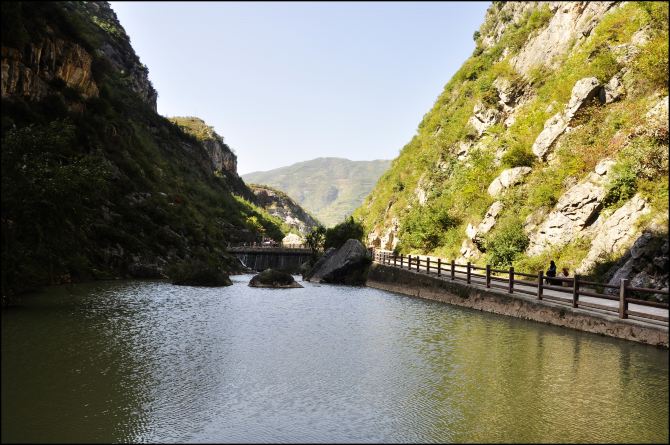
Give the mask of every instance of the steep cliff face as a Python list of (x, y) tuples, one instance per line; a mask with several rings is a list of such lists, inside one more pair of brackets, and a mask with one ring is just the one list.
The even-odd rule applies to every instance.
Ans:
[(62, 81), (69, 87), (79, 91), (83, 98), (98, 97), (98, 87), (93, 79), (91, 70), (92, 58), (81, 46), (61, 39), (46, 38), (37, 43), (28, 45), (23, 52), (15, 48), (2, 46), (2, 84), (2, 97), (23, 96), (33, 100), (39, 100), (47, 96), (53, 90), (49, 84), (57, 80)]
[[(148, 69), (140, 61), (132, 49), (129, 39), (109, 5), (103, 2), (62, 2), (57, 6), (38, 5), (52, 22), (35, 23), (40, 27), (27, 30), (24, 25), (26, 21), (16, 15), (16, 8), (30, 19), (37, 6), (16, 4), (11, 6), (7, 25), (13, 28), (7, 31), (8, 39), (3, 34), (2, 55), (2, 97), (23, 96), (33, 100), (39, 100), (57, 91), (59, 81), (79, 92), (84, 99), (98, 96), (99, 90), (93, 75), (93, 63), (96, 59), (118, 73), (124, 83), (155, 111), (157, 94), (148, 77)], [(84, 36), (92, 37), (85, 40)]]
[(282, 192), (267, 186), (254, 184), (249, 184), (250, 189), (254, 192), (256, 204), (265, 209), (269, 214), (278, 218), (285, 224), (292, 229), (296, 230), (304, 235), (308, 233), (319, 225), (318, 221), (315, 219), (286, 194)]
[(2, 8), (2, 296), (48, 283), (119, 276), (162, 277), (169, 266), (195, 261), (224, 270), (235, 269), (235, 260), (224, 251), (228, 243), (260, 240), (264, 235), (279, 240), (283, 237), (280, 221), (253, 204), (254, 195), (236, 173), (236, 157), (216, 134), (203, 141), (156, 113), (156, 93), (148, 78), (148, 72), (131, 47), (128, 38), (109, 5), (103, 2), (12, 2)]
[[(632, 2), (493, 2), (479, 31), (475, 32), (476, 50), (445, 87), (431, 111), (425, 115), (413, 140), (407, 144), (355, 215), (364, 221), (370, 245), (409, 252), (429, 252), (463, 261), (509, 265), (528, 272), (543, 270), (552, 258), (562, 267), (605, 280), (622, 277), (622, 265), (626, 263), (627, 277), (649, 286), (667, 287), (667, 243), (651, 241), (667, 239), (668, 209), (668, 3)], [(629, 253), (635, 242), (646, 245), (645, 255)]]
[(237, 169), (237, 157), (229, 146), (225, 144), (223, 137), (216, 133), (212, 127), (206, 124), (203, 120), (196, 117), (173, 117), (168, 119), (173, 122), (189, 134), (196, 138), (205, 148), (211, 163), (211, 168), (213, 172), (238, 176)]

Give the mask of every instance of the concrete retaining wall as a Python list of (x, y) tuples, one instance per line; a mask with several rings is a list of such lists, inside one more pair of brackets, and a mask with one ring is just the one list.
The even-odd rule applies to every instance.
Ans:
[(416, 297), (440, 301), (446, 303), (498, 314), (511, 316), (550, 324), (668, 348), (668, 328), (628, 319), (624, 320), (614, 316), (586, 311), (582, 309), (554, 303), (519, 294), (508, 295), (469, 286), (463, 283), (446, 280), (420, 273), (373, 263), (370, 269), (366, 286)]

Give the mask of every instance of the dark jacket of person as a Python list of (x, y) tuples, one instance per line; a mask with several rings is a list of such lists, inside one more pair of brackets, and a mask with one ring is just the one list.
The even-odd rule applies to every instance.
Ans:
[(557, 268), (553, 260), (550, 262), (550, 266), (546, 273), (546, 276), (549, 277), (555, 277), (556, 275)]

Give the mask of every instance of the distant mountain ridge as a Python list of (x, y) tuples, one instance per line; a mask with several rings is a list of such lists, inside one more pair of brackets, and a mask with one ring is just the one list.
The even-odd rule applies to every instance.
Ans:
[(349, 215), (359, 206), (375, 185), (380, 176), (390, 167), (391, 160), (353, 161), (344, 158), (326, 157), (321, 157), (312, 160), (299, 162), (288, 166), (266, 171), (254, 172), (242, 175), (243, 180), (248, 183), (263, 184), (279, 189), (287, 194), (327, 226), (332, 226), (340, 222)]

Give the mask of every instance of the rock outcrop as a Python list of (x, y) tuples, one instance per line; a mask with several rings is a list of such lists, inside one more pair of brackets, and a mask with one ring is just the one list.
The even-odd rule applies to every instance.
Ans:
[(93, 78), (91, 66), (93, 58), (81, 45), (58, 38), (45, 38), (39, 42), (27, 45), (23, 52), (11, 47), (2, 47), (2, 60), (1, 65), (2, 73), (1, 90), (3, 98), (13, 96), (22, 96), (34, 100), (40, 100), (54, 90), (52, 84), (54, 80), (60, 80), (68, 87), (72, 88), (79, 92), (83, 98), (96, 97), (99, 93), (98, 86)]
[[(614, 265), (610, 271), (609, 284), (619, 286), (621, 279), (629, 279), (629, 286), (636, 287), (658, 289), (663, 289), (667, 290), (669, 286), (668, 269), (670, 265), (669, 246), (666, 230), (652, 227), (640, 235), (634, 243), (627, 254)], [(657, 301), (668, 302), (668, 296), (661, 294), (653, 295)], [(609, 290), (613, 294), (617, 290)]]
[(635, 225), (640, 217), (650, 212), (648, 204), (640, 195), (635, 195), (632, 199), (618, 209), (599, 226), (597, 233), (591, 244), (588, 255), (581, 263), (575, 272), (581, 274), (589, 274), (597, 263), (606, 261), (608, 256), (616, 253), (631, 245), (637, 232)]
[(558, 137), (567, 129), (570, 122), (585, 102), (594, 97), (600, 94), (601, 86), (599, 81), (594, 77), (590, 77), (579, 80), (574, 86), (572, 90), (571, 98), (564, 111), (557, 113), (545, 122), (543, 131), (537, 137), (532, 147), (533, 152), (539, 159), (544, 159)]
[(592, 173), (583, 181), (570, 188), (559, 200), (552, 211), (535, 232), (530, 235), (530, 243), (526, 252), (530, 255), (537, 255), (550, 246), (564, 245), (578, 235), (582, 230), (595, 221), (606, 193), (606, 178), (613, 161), (607, 159), (600, 162)]
[(280, 218), (288, 226), (297, 230), (304, 235), (308, 233), (320, 223), (308, 213), (290, 197), (286, 194), (280, 191), (265, 185), (249, 184), (249, 187), (254, 194), (256, 203), (267, 211), (273, 216)]
[(114, 70), (124, 77), (126, 85), (156, 112), (157, 94), (148, 77), (148, 69), (142, 64), (130, 45), (130, 41), (114, 12), (106, 2), (67, 2), (62, 4), (65, 10), (80, 12), (91, 18), (93, 23), (106, 33), (107, 37), (98, 48), (93, 48), (60, 37), (56, 35), (60, 30), (51, 27), (41, 30), (41, 35), (20, 48), (2, 45), (2, 97), (20, 96), (35, 100), (39, 100), (60, 89), (56, 81), (60, 81), (80, 94), (85, 99), (98, 96), (99, 89), (94, 76), (93, 63), (103, 59)]
[(499, 121), (500, 112), (495, 108), (487, 108), (482, 103), (478, 103), (474, 106), (473, 115), (468, 122), (476, 129), (479, 137), (489, 128)]
[(368, 269), (371, 263), (371, 258), (369, 252), (360, 241), (353, 239), (349, 239), (344, 245), (335, 251), (328, 251), (321, 260), (317, 262), (305, 279), (311, 282), (341, 284), (360, 285), (364, 284), (366, 279)]
[(223, 137), (218, 134), (213, 128), (205, 123), (202, 119), (195, 117), (172, 117), (168, 119), (176, 124), (184, 131), (197, 139), (205, 149), (211, 164), (211, 171), (215, 173), (225, 173), (237, 177), (237, 157), (230, 147), (225, 143)]
[(266, 270), (254, 276), (250, 281), (248, 286), (262, 288), (303, 288), (303, 286), (295, 281), (294, 277), (289, 273), (272, 269), (266, 269)]
[(547, 25), (542, 29), (524, 45), (519, 54), (512, 58), (512, 63), (515, 69), (525, 74), (529, 73), (531, 69), (540, 65), (547, 65), (551, 67), (555, 67), (561, 55), (565, 54), (573, 45), (577, 45), (586, 39), (594, 28), (600, 21), (605, 13), (618, 2), (612, 1), (600, 1), (596, 2), (552, 2), (548, 4), (553, 15)]
[(492, 181), (487, 190), (490, 196), (495, 197), (507, 188), (520, 183), (527, 174), (533, 170), (529, 167), (515, 167), (503, 171), (497, 178)]
[[(481, 243), (482, 237), (492, 229), (496, 222), (496, 218), (503, 208), (503, 203), (500, 201), (496, 201), (490, 206), (481, 222), (476, 226), (469, 224), (467, 225), (466, 232), (468, 239), (476, 245), (478, 249), (483, 251)], [(466, 252), (461, 251), (462, 255), (466, 256)], [(462, 248), (467, 248), (467, 245), (463, 245)]]

